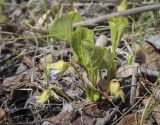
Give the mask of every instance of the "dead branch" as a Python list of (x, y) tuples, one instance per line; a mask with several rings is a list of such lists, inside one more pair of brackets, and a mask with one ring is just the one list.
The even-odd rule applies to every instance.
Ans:
[(91, 26), (97, 24), (95, 23), (99, 23), (102, 22), (106, 20), (110, 17), (125, 16), (127, 16), (135, 14), (142, 13), (147, 11), (151, 11), (160, 9), (160, 4), (154, 4), (152, 5), (148, 5), (143, 7), (139, 7), (131, 9), (129, 9), (125, 11), (121, 12), (117, 12), (109, 14), (104, 15), (94, 18), (83, 21), (78, 23), (74, 23), (73, 26), (73, 27), (84, 26)]

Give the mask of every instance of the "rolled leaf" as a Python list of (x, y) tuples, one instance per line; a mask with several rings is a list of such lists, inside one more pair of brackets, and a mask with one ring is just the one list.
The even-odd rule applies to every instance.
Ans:
[(111, 33), (111, 39), (112, 47), (112, 51), (114, 54), (116, 50), (119, 45), (119, 43), (121, 39), (122, 35), (124, 31), (128, 25), (128, 23), (127, 19), (126, 19), (123, 17), (115, 17), (117, 18), (113, 17), (110, 17), (108, 20), (109, 26)]
[(72, 36), (71, 44), (73, 51), (74, 49), (74, 55), (75, 53), (78, 60), (78, 62), (82, 65), (86, 67), (89, 63), (90, 62), (90, 58), (88, 52), (86, 48), (87, 45), (89, 48), (94, 46), (94, 42), (93, 39), (94, 33), (93, 31), (86, 28), (80, 27), (78, 27), (74, 32)]

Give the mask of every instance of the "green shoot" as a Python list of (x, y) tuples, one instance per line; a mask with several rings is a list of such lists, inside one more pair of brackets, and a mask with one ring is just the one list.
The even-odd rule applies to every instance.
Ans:
[(110, 29), (111, 35), (112, 50), (112, 51), (115, 55), (116, 50), (119, 45), (122, 35), (124, 31), (128, 25), (128, 23), (127, 19), (123, 18), (124, 17), (120, 17), (114, 18), (116, 17), (110, 17), (108, 21)]
[[(57, 20), (56, 21), (52, 27), (50, 33), (53, 37), (59, 40), (62, 40), (66, 42), (69, 42), (73, 51), (74, 57), (75, 62), (79, 64), (80, 65), (82, 69), (84, 69), (87, 74), (87, 78), (92, 85), (94, 89), (95, 87), (96, 89), (98, 81), (100, 77), (100, 72), (103, 68), (107, 70), (107, 80), (112, 80), (117, 70), (117, 63), (115, 59), (116, 54), (115, 53), (121, 39), (122, 34), (125, 29), (128, 25), (128, 21), (125, 18), (121, 17), (116, 17), (118, 18), (111, 17), (109, 20), (109, 27), (111, 31), (112, 49), (112, 51), (109, 49), (97, 47), (94, 44), (94, 31), (83, 27), (78, 27), (74, 32), (71, 25), (75, 22), (77, 22), (82, 20), (81, 16), (76, 12), (72, 12), (68, 14), (68, 15)], [(100, 98), (100, 94), (97, 90), (93, 89), (87, 83), (86, 84), (84, 79), (80, 76), (82, 80), (83, 84), (86, 94), (86, 98), (90, 101), (96, 101)]]
[(126, 0), (122, 0), (120, 4), (120, 5), (117, 6), (117, 10), (118, 12), (125, 11), (126, 10), (128, 5), (127, 6), (127, 1)]

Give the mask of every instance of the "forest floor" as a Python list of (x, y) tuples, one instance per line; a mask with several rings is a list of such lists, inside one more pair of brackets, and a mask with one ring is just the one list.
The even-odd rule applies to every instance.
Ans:
[[(160, 3), (155, 0), (148, 0), (136, 1), (128, 0), (126, 9), (117, 13), (117, 8), (120, 4), (120, 0), (51, 0), (0, 0), (0, 125), (117, 125), (160, 125), (160, 107), (159, 103), (160, 95), (160, 35)], [(107, 96), (103, 95), (105, 90), (99, 89), (98, 85), (92, 86), (102, 95), (97, 101), (88, 101), (86, 98), (86, 92), (83, 84), (83, 80), (80, 74), (85, 75), (84, 81), (89, 81), (88, 75), (84, 72), (85, 68), (80, 63), (76, 63), (74, 67), (71, 66), (64, 71), (63, 74), (54, 74), (59, 76), (46, 77), (46, 63), (54, 63), (62, 59), (65, 62), (73, 62), (74, 56), (73, 48), (63, 39), (68, 38), (70, 30), (63, 26), (59, 29), (63, 37), (59, 39), (54, 37), (56, 33), (52, 35), (53, 26), (58, 18), (65, 17), (67, 13), (74, 10), (79, 13), (83, 20), (72, 24), (73, 31), (78, 27), (82, 26), (94, 31), (94, 36), (95, 46), (100, 46), (108, 49), (112, 48), (112, 40), (108, 20), (112, 16), (123, 16), (127, 19), (129, 23), (124, 33), (116, 50), (116, 54), (113, 58), (118, 63), (112, 79), (118, 80), (124, 95), (120, 98), (111, 97), (111, 93), (107, 92)], [(108, 55), (108, 60), (111, 60), (112, 55)], [(63, 36), (63, 32), (66, 32), (66, 36)], [(99, 54), (94, 58), (99, 58)], [(106, 71), (101, 74), (105, 75)], [(50, 69), (49, 72), (52, 76)], [(104, 89), (106, 86), (102, 86)], [(58, 79), (53, 79), (55, 77)]]

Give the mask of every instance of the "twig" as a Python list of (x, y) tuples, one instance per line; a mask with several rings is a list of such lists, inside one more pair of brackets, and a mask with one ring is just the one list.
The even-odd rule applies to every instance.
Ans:
[(146, 6), (142, 7), (139, 7), (131, 9), (129, 9), (125, 11), (121, 12), (117, 12), (105, 15), (100, 16), (95, 18), (89, 19), (78, 23), (74, 23), (73, 26), (74, 27), (83, 26), (87, 26), (96, 25), (94, 24), (102, 22), (104, 21), (108, 19), (108, 18), (114, 16), (112, 17), (122, 16), (126, 16), (135, 14), (139, 13), (143, 13), (143, 12), (156, 10), (160, 9), (160, 4), (155, 4)]
[(135, 101), (136, 90), (137, 80), (136, 75), (137, 77), (137, 69), (138, 71), (137, 67), (134, 67), (133, 70), (132, 78), (131, 85), (132, 85), (131, 88), (130, 100), (130, 104), (133, 105)]
[(45, 35), (48, 34), (48, 31), (44, 31), (43, 29), (33, 28), (22, 26), (20, 26), (14, 23), (8, 22), (6, 23), (1, 23), (0, 26), (8, 26), (18, 30), (19, 32), (28, 31), (36, 32), (37, 33), (41, 33)]
[(88, 11), (91, 7), (93, 4), (93, 0), (92, 0), (84, 11), (82, 11), (81, 15), (84, 15), (86, 11)]
[(128, 43), (126, 39), (122, 38), (124, 42), (124, 43), (126, 46), (130, 54), (133, 55), (134, 53), (132, 49)]
[[(115, 6), (117, 4), (113, 3), (95, 3), (92, 5), (97, 6), (104, 6), (102, 7), (106, 6), (104, 7), (111, 6)], [(74, 7), (85, 6), (89, 6), (91, 4), (89, 3), (84, 3), (74, 2)]]
[(87, 3), (92, 1), (96, 3), (113, 3), (121, 1), (119, 0), (74, 0), (74, 2)]

